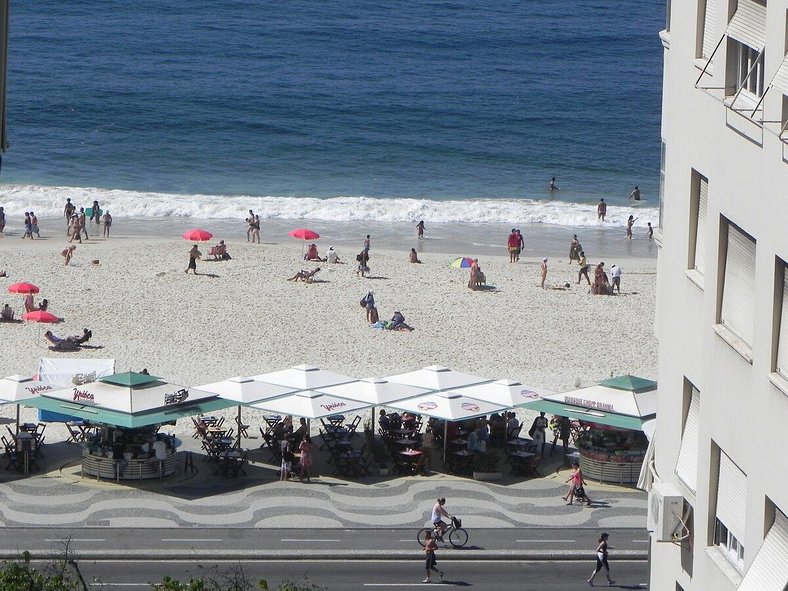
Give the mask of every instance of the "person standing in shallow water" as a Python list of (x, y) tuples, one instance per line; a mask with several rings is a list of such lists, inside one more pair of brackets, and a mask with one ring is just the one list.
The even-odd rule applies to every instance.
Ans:
[(549, 184), (549, 189), (551, 192), (556, 191), (560, 191), (560, 189), (556, 184), (556, 177), (553, 176)]
[(423, 239), (424, 235), (425, 228), (424, 221), (422, 220), (418, 222), (417, 227), (417, 236), (419, 239)]
[(605, 199), (601, 199), (597, 207), (598, 220), (605, 221), (607, 205), (604, 200)]

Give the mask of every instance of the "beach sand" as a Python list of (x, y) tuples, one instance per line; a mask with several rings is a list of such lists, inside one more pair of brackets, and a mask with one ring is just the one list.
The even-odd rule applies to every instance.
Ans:
[[(8, 284), (30, 280), (42, 289), (35, 302), (48, 298), (51, 312), (65, 320), (58, 325), (1, 324), (0, 374), (34, 375), (41, 357), (115, 359), (117, 372), (147, 370), (172, 382), (191, 386), (239, 375), (254, 375), (306, 363), (360, 378), (381, 377), (436, 364), (495, 379), (510, 378), (542, 390), (561, 391), (573, 388), (578, 381), (586, 386), (615, 374), (632, 374), (656, 378), (656, 341), (653, 330), (657, 262), (651, 258), (622, 258), (610, 260), (623, 268), (621, 297), (591, 296), (586, 284), (576, 285), (577, 267), (565, 258), (551, 258), (547, 284), (561, 289), (540, 289), (537, 256), (510, 265), (506, 255), (479, 258), (490, 289), (476, 292), (467, 289), (468, 269), (449, 269), (446, 253), (421, 252), (422, 265), (406, 262), (413, 236), (403, 237), (401, 250), (378, 249), (373, 238), (369, 278), (356, 277), (355, 250), (339, 247), (339, 254), (348, 264), (307, 263), (301, 260), (302, 245), (283, 234), (258, 245), (228, 239), (230, 261), (199, 261), (197, 277), (185, 274), (191, 244), (178, 237), (134, 237), (119, 235), (78, 245), (71, 266), (64, 266), (60, 252), (66, 244), (61, 234), (39, 241), (20, 240), (18, 236), (0, 237), (0, 266), (9, 274), (0, 283), (6, 301), (21, 315), (22, 296), (7, 294)], [(358, 301), (372, 289), (381, 319), (390, 319), (395, 310), (401, 311), (415, 332), (395, 332), (370, 328)], [(92, 348), (76, 353), (56, 353), (48, 351), (42, 334), (49, 328), (59, 336), (78, 335), (85, 326), (93, 331)], [(313, 284), (285, 280), (299, 270), (323, 267)], [(261, 411), (245, 410), (245, 420), (257, 425)], [(191, 432), (191, 421), (180, 421), (176, 432)], [(14, 416), (13, 404), (0, 407), (1, 416)], [(206, 260), (212, 241), (199, 246)], [(320, 241), (320, 252), (325, 252), (329, 243)], [(34, 417), (35, 410), (25, 410), (23, 416)]]

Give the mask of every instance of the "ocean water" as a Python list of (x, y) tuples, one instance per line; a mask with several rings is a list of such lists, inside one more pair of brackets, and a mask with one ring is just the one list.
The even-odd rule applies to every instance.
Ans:
[[(59, 215), (66, 197), (86, 207), (96, 198), (116, 217), (242, 218), (250, 207), (263, 218), (350, 222), (457, 224), (547, 225), (572, 228), (596, 226), (595, 203), (606, 198), (611, 226), (619, 227), (630, 214), (656, 223), (658, 199), (662, 52), (657, 34), (665, 20), (662, 2), (460, 0), (402, 3), (375, 0), (334, 2), (225, 0), (122, 1), (118, 0), (39, 0), (12, 4), (8, 84), (10, 146), (0, 169), (0, 202), (10, 217), (32, 208), (41, 216)], [(639, 184), (646, 201), (635, 204), (625, 198)], [(561, 192), (546, 190), (551, 176), (556, 176)]]

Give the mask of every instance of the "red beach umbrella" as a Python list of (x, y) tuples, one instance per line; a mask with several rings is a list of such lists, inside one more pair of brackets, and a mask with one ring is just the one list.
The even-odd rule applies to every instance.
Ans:
[(293, 238), (306, 241), (318, 239), (320, 237), (319, 234), (309, 229), (303, 228), (299, 228), (293, 230), (288, 233), (289, 236)]
[(202, 229), (191, 229), (186, 232), (182, 235), (184, 239), (189, 241), (204, 242), (209, 240), (213, 237), (212, 233)]
[(58, 317), (52, 314), (47, 311), (36, 310), (23, 314), (22, 318), (25, 320), (30, 321), (41, 323), (56, 323), (60, 321)]
[(35, 294), (39, 293), (39, 288), (35, 285), (31, 283), (25, 282), (18, 283), (14, 283), (8, 287), (8, 292), (14, 294), (21, 294), (25, 295), (30, 294)]

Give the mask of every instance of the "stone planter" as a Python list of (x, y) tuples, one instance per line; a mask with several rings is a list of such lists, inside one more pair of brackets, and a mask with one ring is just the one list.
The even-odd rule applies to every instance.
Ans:
[(379, 467), (379, 474), (381, 477), (385, 477), (389, 476), (390, 470), (388, 467)]
[(502, 479), (503, 476), (501, 471), (493, 472), (482, 472), (474, 471), (473, 476), (474, 480), (481, 481), (497, 481)]

